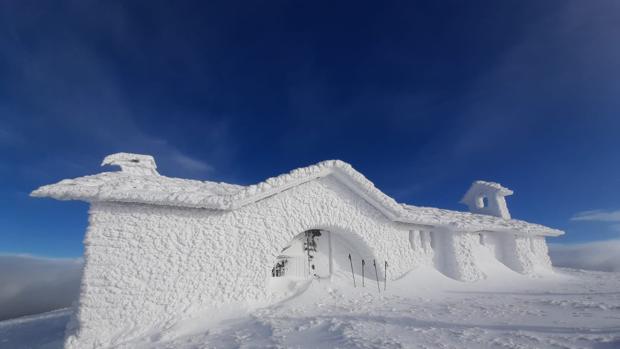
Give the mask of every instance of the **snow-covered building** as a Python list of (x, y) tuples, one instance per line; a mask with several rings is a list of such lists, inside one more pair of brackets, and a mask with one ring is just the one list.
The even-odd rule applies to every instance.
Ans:
[[(101, 165), (118, 165), (122, 170), (66, 180), (39, 188), (31, 195), (65, 200), (82, 200), (90, 203), (89, 224), (85, 239), (85, 263), (79, 300), (74, 317), (67, 329), (66, 348), (94, 348), (118, 346), (131, 337), (148, 335), (150, 329), (171, 326), (181, 318), (188, 318), (210, 307), (239, 302), (264, 302), (270, 299), (269, 282), (279, 278), (302, 279), (331, 278), (341, 272), (361, 274), (362, 259), (367, 264), (366, 277), (394, 279), (419, 266), (432, 266), (450, 278), (471, 282), (487, 277), (498, 267), (524, 274), (534, 275), (551, 269), (545, 237), (562, 235), (561, 231), (511, 218), (504, 197), (513, 192), (496, 183), (476, 181), (463, 199), (472, 212), (462, 212), (401, 204), (385, 194), (346, 162), (331, 160), (295, 170), (250, 186), (173, 178), (160, 175), (152, 156), (120, 153), (107, 156)], [(374, 260), (378, 270), (370, 272)]]

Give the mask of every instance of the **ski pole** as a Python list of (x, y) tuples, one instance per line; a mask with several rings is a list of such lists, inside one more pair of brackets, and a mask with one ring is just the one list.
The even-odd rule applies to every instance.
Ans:
[(384, 291), (386, 290), (387, 278), (387, 271), (388, 263), (389, 262), (385, 261), (385, 268), (384, 273), (385, 271), (384, 282)]
[(379, 282), (377, 269), (376, 265), (376, 262), (373, 258), (373, 263), (375, 271), (377, 284), (378, 290), (380, 293), (380, 286)]
[(356, 286), (354, 274), (353, 265), (352, 261), (351, 254), (349, 254), (348, 257), (350, 261), (351, 268), (353, 281), (354, 285), (355, 288)]
[(364, 273), (365, 261), (366, 260), (362, 259), (362, 286), (365, 287), (365, 282), (364, 279), (365, 281)]

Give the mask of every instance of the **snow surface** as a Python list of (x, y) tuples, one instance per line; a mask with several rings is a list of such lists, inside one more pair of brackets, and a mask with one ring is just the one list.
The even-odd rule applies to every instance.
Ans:
[[(557, 269), (555, 273), (536, 278), (496, 270), (496, 277), (472, 283), (462, 283), (448, 278), (430, 268), (421, 267), (394, 281), (388, 281), (387, 291), (378, 292), (375, 284), (369, 281), (364, 288), (353, 288), (350, 277), (343, 273), (337, 275), (332, 282), (315, 281), (307, 285), (304, 293), (292, 294), (278, 302), (267, 306), (257, 304), (250, 307), (227, 306), (177, 323), (171, 323), (156, 329), (150, 334), (136, 338), (117, 347), (141, 349), (256, 348), (512, 348), (586, 348), (607, 349), (620, 348), (620, 273)], [(0, 349), (48, 348), (61, 349), (64, 327), (69, 317), (69, 310), (60, 311), (0, 322)], [(276, 285), (285, 291), (285, 285)]]
[(556, 236), (563, 235), (562, 231), (523, 221), (462, 212), (427, 208), (400, 204), (377, 188), (366, 178), (349, 164), (339, 160), (328, 160), (307, 167), (303, 167), (250, 186), (241, 186), (232, 184), (172, 178), (159, 175), (155, 172), (149, 173), (140, 172), (145, 169), (131, 162), (132, 156), (148, 158), (142, 162), (148, 162), (153, 157), (135, 154), (120, 153), (107, 156), (103, 163), (122, 166), (121, 172), (106, 172), (95, 175), (65, 180), (55, 184), (44, 186), (32, 192), (34, 197), (50, 197), (61, 200), (81, 200), (89, 202), (126, 202), (195, 208), (205, 208), (223, 210), (233, 210), (321, 177), (332, 176), (355, 192), (392, 220), (399, 222), (455, 228), (465, 231), (485, 230), (523, 234)]

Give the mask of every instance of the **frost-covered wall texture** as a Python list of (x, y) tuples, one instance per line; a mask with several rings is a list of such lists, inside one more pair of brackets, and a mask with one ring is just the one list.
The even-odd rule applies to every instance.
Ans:
[[(205, 310), (230, 303), (263, 304), (271, 299), (267, 285), (275, 262), (282, 249), (301, 233), (313, 229), (325, 230), (343, 243), (333, 261), (342, 264), (348, 263), (342, 245), (356, 261), (377, 259), (380, 276), (384, 274), (383, 261), (389, 261), (388, 278), (394, 279), (421, 265), (432, 266), (453, 279), (470, 282), (485, 278), (497, 266), (524, 274), (532, 274), (551, 268), (544, 236), (556, 236), (563, 233), (546, 227), (496, 215), (476, 214), (400, 204), (382, 192), (349, 165), (340, 161), (326, 161), (246, 187), (223, 183), (192, 181), (159, 176), (152, 156), (121, 153), (106, 157), (103, 163), (121, 166), (122, 170), (64, 181), (35, 190), (33, 196), (48, 196), (60, 199), (78, 199), (90, 202), (89, 225), (85, 240), (85, 264), (80, 297), (74, 316), (67, 329), (66, 347), (72, 349), (123, 347), (123, 343), (135, 337), (148, 336)], [(476, 204), (482, 195), (489, 197), (498, 191), (504, 196), (510, 191), (496, 183), (478, 181), (465, 197)]]
[(390, 260), (390, 276), (394, 278), (422, 263), (431, 263), (425, 250), (410, 248), (408, 227), (388, 220), (379, 212), (333, 179), (328, 177), (304, 184), (272, 197), (234, 211), (218, 211), (120, 203), (94, 203), (90, 211), (90, 223), (85, 242), (85, 257), (86, 261), (79, 307), (73, 327), (68, 330), (67, 348), (87, 348), (119, 344), (115, 338), (127, 340), (129, 336), (145, 335), (149, 328), (160, 328), (192, 313), (223, 302), (230, 302), (267, 299), (266, 284), (277, 256), (282, 248), (296, 235), (306, 230), (321, 228), (341, 235), (356, 246), (365, 259)]

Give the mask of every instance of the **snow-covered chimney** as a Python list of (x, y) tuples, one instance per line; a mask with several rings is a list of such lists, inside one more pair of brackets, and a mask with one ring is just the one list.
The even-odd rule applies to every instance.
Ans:
[(482, 181), (478, 180), (473, 183), (460, 202), (468, 206), (470, 211), (470, 212), (495, 216), (507, 219), (511, 218), (506, 202), (505, 197), (514, 194), (511, 190), (502, 186), (498, 183)]
[(109, 165), (121, 166), (121, 172), (136, 175), (160, 175), (156, 170), (157, 166), (153, 157), (149, 155), (126, 153), (117, 153), (106, 156), (100, 166)]

